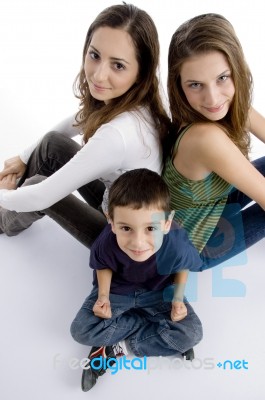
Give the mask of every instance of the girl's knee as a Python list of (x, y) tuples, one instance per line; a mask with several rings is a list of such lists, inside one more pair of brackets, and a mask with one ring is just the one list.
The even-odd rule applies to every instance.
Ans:
[(69, 153), (72, 153), (72, 156), (76, 154), (77, 151), (81, 148), (79, 144), (70, 138), (58, 132), (54, 131), (51, 131), (44, 135), (41, 144), (44, 148), (55, 151), (55, 150), (66, 151)]
[(56, 131), (51, 131), (47, 133), (43, 136), (41, 143), (42, 145), (46, 145), (52, 142), (57, 141), (58, 137), (63, 135), (59, 135)]

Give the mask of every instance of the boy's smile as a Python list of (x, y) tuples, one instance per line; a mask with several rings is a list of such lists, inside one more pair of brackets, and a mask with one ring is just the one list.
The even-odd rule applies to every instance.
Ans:
[(113, 222), (111, 220), (112, 230), (116, 235), (117, 242), (121, 250), (125, 253), (132, 259), (135, 261), (141, 262), (145, 261), (158, 251), (162, 244), (164, 235), (169, 231), (171, 224), (171, 219), (167, 220), (165, 218), (165, 212), (158, 209), (155, 207), (148, 208), (134, 209), (130, 207), (115, 207)]

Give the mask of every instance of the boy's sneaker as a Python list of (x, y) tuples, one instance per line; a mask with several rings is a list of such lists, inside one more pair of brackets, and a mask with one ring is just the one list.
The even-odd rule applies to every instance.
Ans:
[(125, 340), (123, 340), (112, 346), (113, 349), (116, 357), (120, 357), (128, 355), (128, 350), (126, 345)]
[[(96, 383), (99, 376), (103, 375), (108, 367), (113, 365), (116, 361), (116, 357), (121, 356), (128, 354), (126, 347), (124, 350), (124, 343), (122, 347), (121, 342), (120, 341), (117, 345), (110, 346), (92, 347), (90, 352), (88, 356), (88, 361), (85, 365), (83, 370), (81, 384), (82, 390), (85, 392), (89, 391)], [(97, 358), (97, 360), (93, 361), (93, 365), (90, 365), (93, 359)]]

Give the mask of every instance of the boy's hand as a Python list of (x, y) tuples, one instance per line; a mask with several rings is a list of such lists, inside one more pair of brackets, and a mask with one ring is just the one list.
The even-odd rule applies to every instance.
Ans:
[(176, 302), (172, 302), (171, 316), (171, 320), (174, 321), (179, 321), (183, 319), (187, 316), (187, 309), (184, 303), (180, 301), (174, 301)]
[(106, 296), (99, 296), (93, 307), (93, 311), (96, 316), (101, 318), (105, 318), (106, 319), (111, 318), (112, 314), (111, 309), (109, 298)]

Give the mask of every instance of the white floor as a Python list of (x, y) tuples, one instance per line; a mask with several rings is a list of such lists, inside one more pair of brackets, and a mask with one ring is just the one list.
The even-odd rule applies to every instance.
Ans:
[[(262, 400), (265, 396), (264, 373), (265, 348), (264, 343), (265, 324), (264, 319), (264, 283), (265, 279), (264, 258), (264, 241), (253, 247), (248, 253), (248, 261), (246, 265), (223, 269), (223, 276), (227, 279), (235, 279), (234, 286), (238, 284), (246, 288), (245, 297), (213, 297), (212, 290), (218, 283), (212, 276), (212, 270), (198, 275), (198, 299), (192, 303), (204, 325), (204, 339), (196, 348), (196, 358), (192, 363), (171, 359), (148, 359), (147, 370), (122, 370), (113, 376), (109, 371), (87, 395), (80, 390), (81, 367), (75, 367), (77, 362), (87, 355), (87, 348), (76, 343), (70, 336), (69, 329), (71, 322), (91, 287), (91, 272), (88, 265), (89, 252), (48, 218), (44, 218), (19, 236), (10, 238), (0, 234), (0, 244), (1, 264), (0, 269), (1, 323), (0, 338), (1, 348), (0, 365), (1, 399), (12, 400), (19, 396), (29, 400), (55, 399), (62, 400), (83, 398), (88, 395), (90, 399), (102, 398), (115, 399), (159, 399), (163, 396), (170, 395), (188, 400), (198, 397), (205, 400), (216, 399)], [(226, 363), (225, 369), (216, 365), (227, 360), (238, 361), (231, 370), (231, 363)]]
[[(74, 341), (69, 334), (70, 324), (91, 287), (91, 272), (88, 265), (89, 252), (53, 222), (45, 218), (17, 237), (10, 238), (0, 234), (0, 397), (4, 400), (51, 400), (86, 399), (135, 400), (168, 398), (186, 400), (200, 399), (205, 400), (265, 400), (264, 362), (265, 358), (265, 319), (264, 315), (265, 289), (264, 240), (249, 250), (247, 264), (224, 269), (223, 275), (227, 280), (221, 282), (211, 270), (198, 275), (198, 297), (192, 304), (200, 317), (204, 328), (204, 338), (196, 348), (196, 358), (193, 363), (180, 363), (170, 359), (148, 359), (148, 370), (123, 370), (114, 375), (107, 373), (89, 393), (82, 393), (80, 386), (81, 369), (73, 367), (76, 358), (80, 360), (87, 355), (87, 349)], [(1, 42), (0, 86), (1, 122), (0, 143), (0, 170), (4, 160), (17, 154), (22, 149), (33, 142), (63, 118), (77, 110), (77, 104), (71, 90), (73, 80), (79, 70), (83, 43), (88, 26), (101, 9), (113, 4), (113, 0), (98, 0), (93, 2), (85, 0), (46, 0), (41, 2), (33, 0), (10, 0), (1, 2), (0, 22)], [(260, 0), (206, 1), (191, 0), (178, 6), (177, 1), (169, 0), (160, 1), (136, 0), (133, 3), (150, 12), (158, 27), (162, 52), (161, 61), (162, 80), (166, 89), (167, 59), (168, 43), (177, 26), (189, 18), (205, 12), (216, 12), (225, 15), (234, 25), (240, 38), (255, 79), (255, 107), (264, 114), (264, 33), (265, 27), (262, 9), (263, 4)], [(230, 297), (216, 297), (216, 288), (228, 288)], [(257, 143), (254, 158), (265, 154), (265, 146)], [(234, 369), (217, 367), (226, 360), (236, 363)], [(231, 297), (244, 288), (246, 292), (243, 297)]]

